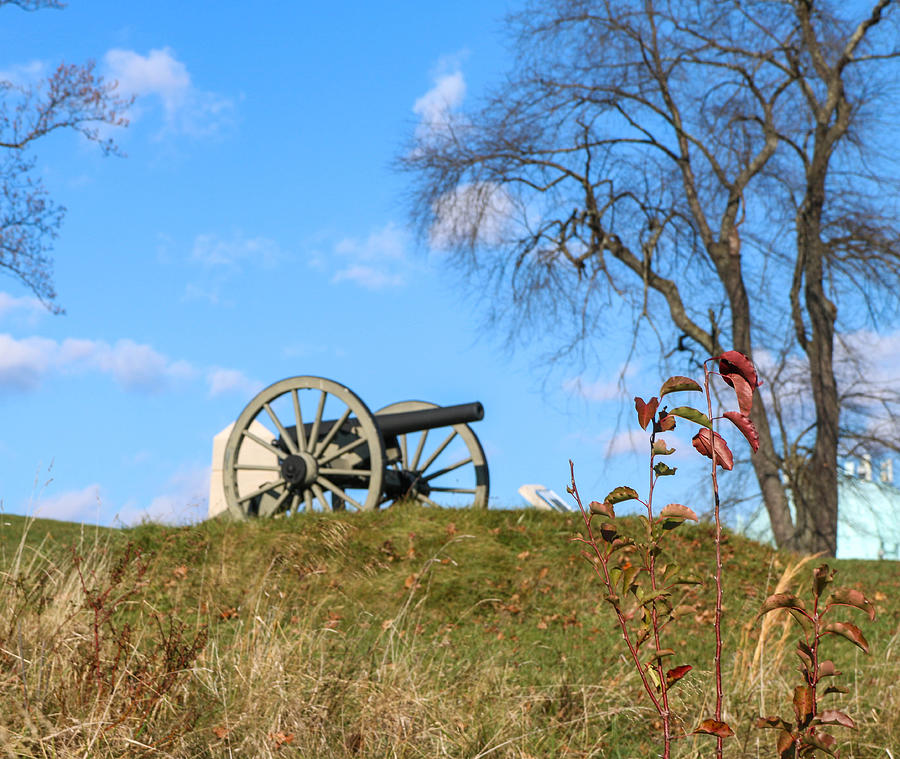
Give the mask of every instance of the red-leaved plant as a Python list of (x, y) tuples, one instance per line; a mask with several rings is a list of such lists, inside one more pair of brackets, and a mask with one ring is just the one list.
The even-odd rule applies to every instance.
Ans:
[[(692, 440), (693, 448), (710, 459), (715, 523), (715, 573), (716, 593), (714, 619), (715, 640), (714, 671), (716, 690), (715, 710), (694, 729), (692, 734), (707, 734), (716, 737), (715, 757), (722, 759), (724, 739), (735, 734), (723, 717), (722, 652), (722, 532), (717, 469), (732, 470), (735, 459), (724, 438), (712, 428), (716, 419), (728, 419), (744, 436), (755, 454), (759, 446), (758, 434), (750, 418), (754, 393), (760, 382), (751, 360), (739, 351), (729, 351), (704, 361), (704, 384), (684, 376), (669, 377), (650, 401), (635, 397), (635, 408), (641, 429), (649, 430), (649, 485), (645, 499), (629, 486), (615, 487), (602, 502), (592, 501), (585, 507), (578, 493), (572, 461), (569, 491), (575, 498), (584, 520), (585, 534), (575, 539), (586, 545), (584, 553), (600, 579), (641, 682), (662, 723), (664, 759), (670, 759), (672, 741), (685, 732), (675, 725), (669, 702), (669, 690), (692, 670), (691, 664), (669, 665), (675, 652), (663, 642), (663, 632), (680, 610), (673, 599), (681, 586), (697, 584), (698, 579), (684, 574), (662, 549), (665, 535), (688, 520), (698, 521), (695, 511), (683, 504), (671, 503), (654, 513), (654, 491), (659, 478), (674, 475), (676, 470), (659, 459), (675, 452), (660, 435), (676, 428), (676, 417), (700, 426)], [(794, 594), (776, 594), (767, 599), (759, 616), (778, 608), (787, 608), (804, 626), (805, 638), (797, 644), (805, 683), (794, 690), (795, 723), (776, 717), (759, 718), (756, 726), (778, 728), (777, 748), (780, 759), (811, 756), (820, 750), (837, 757), (836, 740), (821, 728), (829, 724), (853, 727), (853, 721), (844, 713), (833, 710), (818, 711), (818, 699), (832, 692), (846, 692), (834, 686), (822, 690), (817, 687), (820, 679), (838, 674), (831, 660), (819, 661), (820, 638), (830, 634), (844, 637), (867, 651), (867, 644), (857, 626), (842, 622), (821, 623), (822, 616), (835, 605), (854, 606), (867, 612), (874, 620), (874, 609), (860, 592), (846, 588), (834, 591), (821, 610), (819, 596), (833, 574), (825, 564), (814, 571), (814, 600), (811, 612)], [(631, 500), (639, 501), (647, 511), (639, 517), (642, 527), (637, 537), (621, 534), (616, 524), (615, 504)], [(713, 417), (710, 377), (717, 374), (735, 392), (738, 408)], [(674, 392), (703, 392), (706, 397), (706, 414), (690, 406), (660, 407), (661, 399)], [(627, 547), (636, 560), (635, 564), (615, 555)], [(626, 598), (631, 596), (638, 607), (634, 611), (626, 609)]]

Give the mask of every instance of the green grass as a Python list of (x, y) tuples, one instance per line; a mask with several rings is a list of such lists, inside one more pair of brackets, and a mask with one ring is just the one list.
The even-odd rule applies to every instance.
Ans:
[[(180, 757), (258, 756), (337, 757), (651, 757), (659, 745), (648, 702), (641, 697), (637, 677), (625, 662), (614, 620), (573, 538), (578, 526), (577, 517), (536, 511), (461, 511), (399, 505), (377, 513), (320, 515), (236, 524), (218, 520), (180, 529), (148, 524), (128, 530), (105, 530), (58, 522), (4, 516), (0, 538), (0, 678), (0, 752), (12, 745), (10, 756), (117, 756), (139, 754)], [(726, 659), (729, 714), (738, 736), (727, 745), (729, 757), (772, 756), (772, 734), (750, 726), (759, 711), (788, 713), (796, 679), (790, 638), (780, 643), (780, 624), (765, 643), (777, 666), (748, 669), (760, 632), (755, 613), (795, 559), (731, 534), (726, 549)], [(860, 622), (872, 648), (870, 658), (839, 642), (830, 651), (852, 692), (840, 701), (861, 726), (856, 733), (843, 730), (844, 757), (900, 757), (900, 634), (900, 568), (896, 562), (832, 561), (838, 585), (859, 586), (877, 601), (878, 619)], [(674, 663), (695, 666), (674, 692), (688, 730), (710, 712), (713, 584), (707, 582), (682, 600), (691, 610), (666, 630)], [(713, 568), (710, 525), (677, 529), (669, 538), (674, 559), (706, 580)], [(105, 608), (125, 593), (93, 639), (95, 611), (84, 604), (109, 587)], [(709, 756), (710, 741), (685, 737), (677, 745), (676, 756)], [(140, 548), (147, 569), (121, 559), (129, 542)], [(799, 588), (806, 595), (812, 563), (800, 570)], [(75, 571), (72, 545), (82, 561), (83, 586)]]

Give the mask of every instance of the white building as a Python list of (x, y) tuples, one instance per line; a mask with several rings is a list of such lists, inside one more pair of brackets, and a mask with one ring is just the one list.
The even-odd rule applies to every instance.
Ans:
[[(889, 559), (900, 560), (900, 490), (893, 484), (893, 461), (885, 458), (879, 465), (876, 478), (870, 456), (865, 456), (858, 462), (847, 462), (839, 477), (837, 559)], [(753, 539), (774, 545), (768, 517), (763, 506), (737, 529)]]

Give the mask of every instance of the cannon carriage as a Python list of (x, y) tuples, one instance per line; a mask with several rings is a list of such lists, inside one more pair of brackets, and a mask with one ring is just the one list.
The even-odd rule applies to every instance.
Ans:
[[(483, 406), (477, 402), (444, 407), (422, 401), (407, 401), (391, 404), (374, 413), (349, 388), (325, 377), (301, 376), (279, 381), (261, 391), (243, 410), (235, 423), (218, 435), (214, 448), (209, 515), (226, 510), (235, 518), (286, 516), (300, 511), (369, 510), (407, 497), (429, 505), (459, 504), (487, 508), (489, 491), (489, 474), (484, 452), (469, 423), (483, 419)], [(444, 435), (429, 436), (431, 431), (447, 428)]]

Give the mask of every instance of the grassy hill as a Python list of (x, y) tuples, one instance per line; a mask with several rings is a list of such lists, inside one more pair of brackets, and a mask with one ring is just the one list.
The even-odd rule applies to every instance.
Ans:
[[(0, 755), (21, 757), (130, 756), (213, 757), (653, 757), (659, 744), (636, 674), (625, 664), (616, 627), (589, 568), (570, 539), (579, 527), (576, 517), (535, 511), (460, 511), (399, 505), (377, 513), (320, 515), (245, 523), (211, 522), (179, 529), (154, 525), (115, 530), (3, 515), (0, 523)], [(755, 618), (763, 599), (780, 583), (806, 591), (813, 565), (800, 557), (785, 555), (731, 534), (726, 547), (726, 665), (729, 718), (738, 735), (727, 743), (728, 757), (773, 756), (773, 734), (751, 727), (757, 714), (790, 713), (790, 699), (798, 678), (791, 648), (797, 631), (777, 623), (762, 638)], [(900, 757), (900, 566), (894, 562), (832, 561), (838, 585), (861, 587), (877, 603), (878, 619), (861, 623), (872, 649), (870, 657), (841, 642), (828, 649), (851, 693), (835, 700), (857, 720), (859, 731), (843, 730), (844, 757)], [(666, 631), (676, 664), (695, 665), (672, 694), (688, 731), (711, 711), (712, 591), (709, 581), (682, 599), (687, 612)], [(711, 527), (682, 527), (670, 537), (675, 560), (706, 580), (712, 569)], [(711, 740), (686, 737), (677, 744), (676, 756), (709, 756)]]

